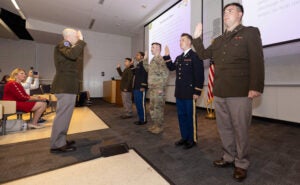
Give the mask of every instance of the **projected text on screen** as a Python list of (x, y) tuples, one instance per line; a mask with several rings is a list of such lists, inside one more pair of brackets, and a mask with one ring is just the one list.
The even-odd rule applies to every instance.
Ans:
[(148, 46), (149, 60), (153, 57), (151, 54), (151, 43), (158, 42), (162, 44), (162, 56), (164, 53), (164, 49), (167, 44), (170, 49), (172, 60), (177, 56), (183, 52), (179, 46), (180, 35), (183, 33), (190, 33), (190, 18), (191, 12), (190, 1), (182, 1), (173, 7), (153, 21), (145, 28), (149, 35)]
[(259, 28), (261, 34), (263, 45), (267, 45), (294, 40), (300, 38), (300, 30), (299, 32), (300, 18), (299, 14), (300, 6), (300, 0), (242, 0), (245, 11), (243, 19), (243, 24), (246, 26), (254, 26)]

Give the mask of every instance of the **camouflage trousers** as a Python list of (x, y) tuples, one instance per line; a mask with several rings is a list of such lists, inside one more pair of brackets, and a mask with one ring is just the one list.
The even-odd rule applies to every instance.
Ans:
[[(157, 124), (161, 126), (164, 122), (164, 116), (165, 98), (165, 90), (161, 88), (150, 88), (149, 91), (150, 105), (149, 109), (151, 118), (155, 125), (156, 124)], [(161, 94), (160, 92), (161, 90)]]

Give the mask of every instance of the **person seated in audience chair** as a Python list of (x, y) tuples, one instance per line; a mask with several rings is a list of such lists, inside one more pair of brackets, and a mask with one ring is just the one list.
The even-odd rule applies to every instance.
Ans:
[(25, 91), (29, 96), (30, 94), (30, 90), (38, 89), (39, 87), (39, 76), (38, 74), (34, 74), (33, 71), (34, 70), (29, 70), (27, 77), (25, 80), (21, 82), (21, 84), (23, 87)]
[(4, 75), (1, 81), (0, 80), (0, 84), (6, 84), (9, 78), (9, 75)]
[(29, 112), (33, 112), (34, 114), (33, 118), (31, 123), (28, 124), (28, 128), (34, 128), (38, 129), (43, 127), (38, 124), (38, 121), (42, 114), (45, 110), (47, 105), (46, 100), (46, 99), (36, 96), (29, 96), (25, 91), (21, 84), (21, 82), (25, 80), (26, 79), (26, 75), (24, 70), (19, 68), (15, 68), (11, 73), (9, 80), (6, 84), (4, 88), (3, 100), (9, 100), (16, 101), (16, 108), (18, 111)]
[[(30, 94), (30, 90), (34, 90), (39, 88), (39, 77), (38, 73), (33, 71), (33, 68), (31, 68), (28, 73), (26, 80), (24, 80), (21, 84), (23, 87), (25, 91), (29, 96)], [(38, 123), (44, 123), (46, 120), (42, 118), (43, 114), (42, 114), (38, 121)]]

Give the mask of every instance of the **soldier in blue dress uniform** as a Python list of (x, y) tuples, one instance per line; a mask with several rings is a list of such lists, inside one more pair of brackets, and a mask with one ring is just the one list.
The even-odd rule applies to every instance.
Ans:
[(192, 37), (186, 33), (182, 33), (180, 40), (180, 46), (183, 51), (183, 53), (176, 58), (174, 64), (171, 60), (169, 53), (169, 49), (167, 46), (164, 58), (166, 62), (167, 66), (170, 71), (176, 70), (175, 95), (176, 99), (176, 103), (178, 115), (179, 124), (181, 135), (181, 139), (174, 143), (177, 146), (183, 146), (184, 149), (192, 148), (196, 144), (197, 140), (197, 129), (196, 106), (196, 100), (200, 97), (203, 86), (204, 78), (204, 72), (203, 61), (199, 59), (196, 53), (191, 49)]

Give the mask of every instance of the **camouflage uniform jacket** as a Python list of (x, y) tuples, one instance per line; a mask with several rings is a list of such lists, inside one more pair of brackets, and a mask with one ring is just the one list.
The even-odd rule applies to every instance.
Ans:
[(169, 74), (169, 71), (164, 60), (162, 56), (158, 56), (157, 58), (156, 56), (152, 58), (152, 59), (149, 66), (148, 77), (148, 84), (149, 88), (164, 88), (166, 87)]

